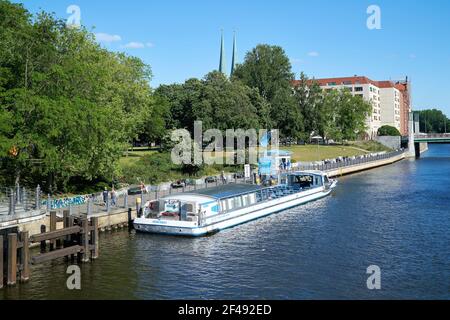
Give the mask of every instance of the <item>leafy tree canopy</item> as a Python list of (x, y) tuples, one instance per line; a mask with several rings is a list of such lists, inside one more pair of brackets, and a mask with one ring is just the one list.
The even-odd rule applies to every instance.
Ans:
[(135, 138), (145, 125), (144, 119), (150, 117), (154, 109), (149, 81), (152, 75), (150, 68), (139, 59), (120, 53), (112, 53), (100, 47), (96, 42), (93, 35), (85, 29), (66, 28), (65, 22), (45, 12), (32, 16), (21, 5), (0, 0), (0, 146), (1, 170), (11, 177), (7, 183), (34, 181), (46, 181), (46, 187), (63, 190), (69, 178), (75, 176), (91, 179), (102, 177), (112, 178), (117, 172), (116, 164), (128, 142)]
[(386, 125), (381, 127), (380, 127), (378, 131), (378, 136), (401, 136), (401, 134), (398, 129), (392, 126)]

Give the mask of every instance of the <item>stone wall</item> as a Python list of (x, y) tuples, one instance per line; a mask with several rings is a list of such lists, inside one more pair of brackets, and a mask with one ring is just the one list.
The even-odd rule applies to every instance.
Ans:
[(399, 135), (398, 137), (394, 136), (378, 136), (374, 139), (378, 142), (391, 149), (396, 150), (401, 148), (401, 138)]

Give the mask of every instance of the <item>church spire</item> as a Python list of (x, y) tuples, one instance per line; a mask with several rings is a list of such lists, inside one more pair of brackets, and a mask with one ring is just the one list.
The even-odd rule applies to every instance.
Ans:
[(236, 37), (236, 32), (234, 32), (233, 41), (233, 50), (232, 57), (231, 74), (229, 75), (233, 75), (237, 62), (237, 54)]
[(219, 67), (219, 72), (222, 72), (224, 75), (226, 72), (226, 66), (225, 55), (225, 51), (224, 38), (223, 31), (222, 29), (221, 42), (220, 60)]

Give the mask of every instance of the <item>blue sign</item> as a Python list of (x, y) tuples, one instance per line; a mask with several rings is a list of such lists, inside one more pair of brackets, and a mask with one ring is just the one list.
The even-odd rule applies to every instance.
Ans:
[(271, 174), (272, 164), (272, 158), (266, 157), (262, 157), (264, 158), (260, 158), (258, 165), (259, 173), (261, 175), (269, 175)]

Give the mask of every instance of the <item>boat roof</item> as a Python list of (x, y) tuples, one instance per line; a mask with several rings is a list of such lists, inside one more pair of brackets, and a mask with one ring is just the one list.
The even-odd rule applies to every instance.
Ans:
[(224, 185), (210, 188), (197, 191), (195, 194), (202, 195), (218, 199), (231, 197), (246, 193), (250, 193), (254, 191), (262, 190), (262, 187), (258, 185), (242, 184), (230, 184), (228, 185)]
[(314, 175), (318, 175), (322, 176), (326, 174), (325, 173), (321, 171), (315, 170), (304, 170), (306, 171), (301, 171), (288, 173), (288, 175), (292, 175), (296, 176), (303, 175), (311, 174)]

